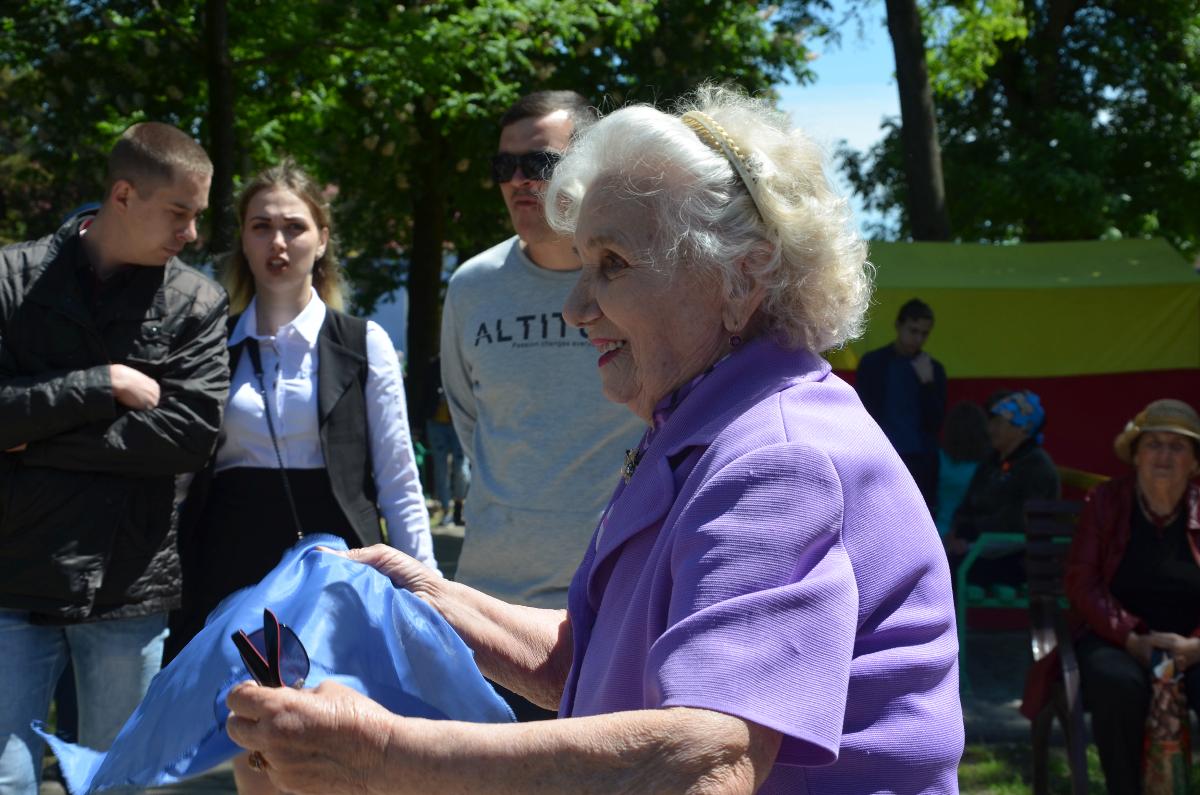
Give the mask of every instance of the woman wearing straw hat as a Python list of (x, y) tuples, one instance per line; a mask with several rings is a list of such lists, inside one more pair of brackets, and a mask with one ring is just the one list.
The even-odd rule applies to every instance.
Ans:
[(1188, 703), (1194, 711), (1200, 707), (1200, 487), (1193, 480), (1200, 472), (1200, 415), (1183, 401), (1165, 399), (1152, 402), (1125, 426), (1114, 442), (1117, 457), (1133, 466), (1133, 472), (1098, 486), (1089, 493), (1067, 561), (1066, 590), (1076, 617), (1086, 629), (1077, 642), (1085, 702), (1091, 711), (1093, 731), (1110, 793), (1140, 792), (1143, 731), (1150, 703), (1151, 686), (1150, 661), (1157, 648), (1173, 657), (1177, 670), (1183, 671)]

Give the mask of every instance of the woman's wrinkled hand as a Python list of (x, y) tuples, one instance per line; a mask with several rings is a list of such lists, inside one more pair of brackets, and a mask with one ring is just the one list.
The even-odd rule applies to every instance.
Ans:
[(1168, 652), (1173, 658), (1177, 672), (1182, 673), (1192, 666), (1200, 662), (1200, 638), (1183, 636), (1175, 633), (1153, 632), (1148, 636), (1154, 648), (1159, 648)]
[(402, 588), (427, 601), (432, 601), (437, 591), (437, 587), (445, 581), (438, 572), (424, 565), (414, 558), (385, 544), (377, 544), (369, 547), (341, 551), (325, 548), (321, 550), (370, 566), (388, 577), (397, 588)]
[(230, 691), (226, 702), (232, 713), (227, 722), (227, 734), (237, 744), (259, 755), (261, 770), (280, 791), (302, 795), (336, 792), (361, 793), (368, 791), (371, 780), (383, 770), (393, 722), (400, 720), (375, 702), (347, 687), (327, 681), (315, 689), (267, 688), (247, 681)]
[(1153, 651), (1156, 647), (1151, 635), (1130, 632), (1125, 641), (1125, 650), (1143, 667), (1148, 669), (1151, 664), (1151, 658)]

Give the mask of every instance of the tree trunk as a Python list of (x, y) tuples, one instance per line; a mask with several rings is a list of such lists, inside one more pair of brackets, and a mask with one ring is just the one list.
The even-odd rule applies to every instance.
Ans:
[(425, 394), (430, 360), (438, 348), (440, 329), (439, 319), (441, 276), (443, 266), (447, 200), (444, 177), (441, 173), (449, 147), (424, 106), (418, 105), (413, 117), (421, 142), (420, 152), (410, 161), (413, 228), (407, 286), (409, 301), (407, 337), (408, 341), (408, 357), (406, 377), (407, 395), (410, 406), (417, 407)]
[(934, 107), (925, 54), (925, 44), (919, 11), (915, 0), (887, 0), (886, 5), (889, 32), (893, 43), (902, 119), (901, 136), (908, 193), (908, 210), (913, 238), (917, 240), (949, 240), (950, 233)]
[(229, 50), (227, 0), (205, 0), (205, 60), (207, 65), (210, 139), (209, 154), (213, 162), (214, 168), (210, 198), (211, 231), (208, 246), (209, 252), (215, 256), (230, 250), (234, 237), (235, 222), (232, 203), (235, 150), (233, 73)]

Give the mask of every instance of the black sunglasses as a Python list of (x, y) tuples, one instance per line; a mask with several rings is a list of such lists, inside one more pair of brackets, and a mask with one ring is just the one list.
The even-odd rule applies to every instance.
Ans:
[(271, 609), (263, 609), (263, 628), (248, 634), (241, 630), (230, 635), (249, 673), (261, 685), (271, 687), (302, 687), (310, 668), (309, 658), (300, 640), (290, 628), (280, 623)]
[(556, 165), (562, 158), (562, 153), (546, 150), (540, 150), (522, 154), (498, 153), (493, 156), (491, 163), (492, 178), (498, 185), (510, 181), (519, 167), (523, 175), (529, 180), (542, 181), (550, 179)]

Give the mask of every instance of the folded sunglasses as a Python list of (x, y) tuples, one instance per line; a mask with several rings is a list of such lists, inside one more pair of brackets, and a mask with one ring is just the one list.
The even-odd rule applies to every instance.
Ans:
[(231, 638), (251, 676), (261, 685), (269, 687), (302, 687), (310, 668), (309, 657), (302, 643), (290, 628), (282, 624), (270, 609), (263, 609), (263, 627), (248, 634), (242, 630), (232, 633)]

